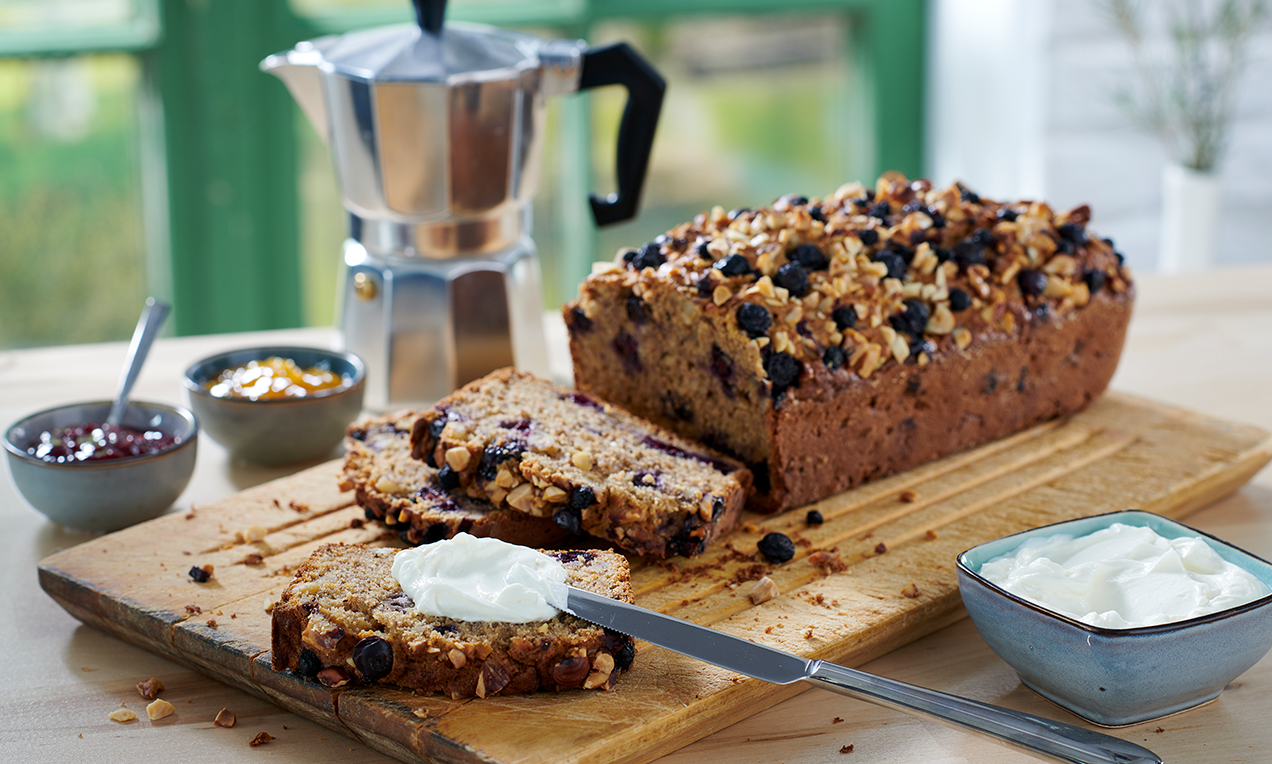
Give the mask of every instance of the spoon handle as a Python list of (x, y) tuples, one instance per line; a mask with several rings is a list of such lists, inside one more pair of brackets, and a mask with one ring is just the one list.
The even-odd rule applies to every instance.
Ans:
[(1040, 758), (1068, 764), (1161, 764), (1161, 759), (1151, 751), (1136, 744), (1099, 732), (915, 686), (822, 661), (816, 661), (806, 679), (819, 687), (906, 712), (935, 719), (957, 727), (983, 734)]
[(148, 298), (131, 340), (125, 365), (121, 375), (114, 400), (106, 423), (118, 427), (127, 409), (129, 396), (154, 339), (170, 310), (170, 305), (152, 298)]

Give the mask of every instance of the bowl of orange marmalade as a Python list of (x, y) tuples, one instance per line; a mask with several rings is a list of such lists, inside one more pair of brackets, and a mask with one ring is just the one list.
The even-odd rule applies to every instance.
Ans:
[(345, 427), (360, 415), (365, 387), (365, 364), (354, 354), (315, 348), (280, 346), (267, 346), (223, 352), (197, 361), (186, 370), (183, 381), (189, 405), (208, 437), (225, 447), (233, 458), (256, 464), (278, 465), (312, 461), (332, 455), (343, 439)]

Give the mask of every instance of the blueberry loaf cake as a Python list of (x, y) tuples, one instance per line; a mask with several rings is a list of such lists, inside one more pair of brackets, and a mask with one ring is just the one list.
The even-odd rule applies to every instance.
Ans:
[(1133, 300), (1131, 277), (1111, 241), (1089, 234), (1086, 205), (1059, 214), (1041, 202), (995, 203), (958, 184), (942, 189), (889, 172), (872, 188), (848, 183), (823, 200), (787, 195), (765, 209), (713, 210), (608, 263), (598, 264), (565, 311), (577, 387), (746, 462), (754, 474), (757, 509), (775, 511), (793, 507), (1083, 408), (1104, 390), (1118, 361)]
[[(331, 543), (318, 549), (297, 573), (272, 610), (272, 666), (277, 670), (292, 670), (332, 688), (355, 684), (390, 683), (425, 694), (440, 693), (455, 698), (521, 694), (538, 690), (609, 689), (631, 664), (636, 651), (630, 637), (596, 626), (564, 612), (547, 621), (521, 623), (462, 621), (420, 613), (392, 575), (392, 559), (398, 550)], [(630, 574), (626, 559), (616, 553), (597, 550), (544, 552), (564, 565), (570, 585), (631, 603)]]
[(733, 527), (746, 500), (752, 476), (744, 465), (640, 419), (612, 405), (515, 370), (505, 368), (464, 387), (418, 417), (411, 434), (413, 456), (439, 468), (439, 480), (458, 483), (469, 495), (537, 517), (549, 517), (565, 528), (597, 536), (631, 553), (661, 557), (696, 554)]
[(458, 483), (439, 480), (438, 471), (411, 457), (410, 430), (417, 416), (416, 412), (405, 411), (387, 414), (350, 425), (347, 430), (341, 489), (355, 491), (355, 502), (363, 509), (368, 520), (377, 521), (396, 531), (404, 543), (415, 545), (447, 539), (462, 531), (478, 537), (491, 537), (527, 546), (557, 546), (580, 538), (549, 518), (537, 517), (512, 510), (495, 508), (487, 501), (452, 491)]

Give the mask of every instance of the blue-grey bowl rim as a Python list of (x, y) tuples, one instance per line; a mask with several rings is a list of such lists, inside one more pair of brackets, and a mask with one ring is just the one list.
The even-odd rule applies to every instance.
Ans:
[[(366, 366), (360, 357), (350, 351), (339, 351), (323, 348), (300, 346), (259, 346), (224, 351), (210, 355), (195, 362), (186, 368), (182, 376), (182, 382), (187, 391), (207, 399), (234, 405), (272, 405), (294, 405), (344, 394), (363, 386), (365, 382)], [(354, 370), (350, 384), (333, 388), (300, 398), (289, 397), (251, 400), (253, 399), (214, 396), (203, 387), (203, 383), (210, 378), (210, 374), (196, 376), (196, 371), (206, 366), (219, 365), (222, 370), (228, 367), (230, 356), (252, 356), (248, 360), (263, 360), (271, 356), (277, 356), (294, 359), (294, 353), (316, 354), (348, 362)]]
[(49, 462), (32, 456), (12, 441), (12, 432), (24, 423), (41, 416), (60, 410), (80, 406), (105, 406), (109, 412), (113, 400), (77, 402), (50, 407), (22, 417), (14, 422), (5, 430), (4, 443), (5, 448), (10, 454), (30, 463), (50, 468), (82, 470), (89, 469), (113, 469), (125, 464), (133, 464), (144, 461), (160, 458), (179, 451), (195, 441), (200, 428), (197, 418), (191, 411), (182, 406), (139, 400), (130, 401), (129, 406), (138, 405), (166, 409), (175, 413), (187, 421), (190, 427), (189, 433), (181, 443), (156, 453), (122, 457), (114, 459), (89, 462), (69, 462), (65, 463)]
[[(1033, 611), (1066, 623), (1092, 634), (1108, 637), (1123, 635), (1146, 635), (1177, 630), (1195, 624), (1221, 620), (1261, 607), (1272, 601), (1272, 592), (1255, 600), (1216, 612), (1182, 620), (1148, 626), (1119, 629), (1100, 627), (1087, 624), (1044, 607), (1008, 591), (989, 581), (964, 561), (967, 555), (985, 545), (1024, 535), (1045, 535), (1044, 531), (1079, 522), (1108, 518), (1108, 525), (1117, 521), (1115, 517), (1138, 515), (1152, 517), (1178, 526), (1264, 564), (1272, 568), (1272, 563), (1231, 543), (1181, 522), (1146, 510), (1127, 509), (1097, 515), (1061, 521), (997, 538), (972, 547), (959, 554), (956, 559), (957, 568), (980, 584), (1018, 604)], [(1272, 583), (1257, 575), (1255, 576), (1272, 590)], [(1255, 573), (1239, 565), (1253, 575)]]

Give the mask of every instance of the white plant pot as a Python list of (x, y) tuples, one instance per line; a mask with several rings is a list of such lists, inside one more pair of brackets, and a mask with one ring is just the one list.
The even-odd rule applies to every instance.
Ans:
[(1163, 203), (1158, 268), (1166, 273), (1202, 270), (1214, 266), (1218, 231), (1219, 185), (1215, 173), (1198, 171), (1172, 164), (1164, 168), (1162, 181)]

